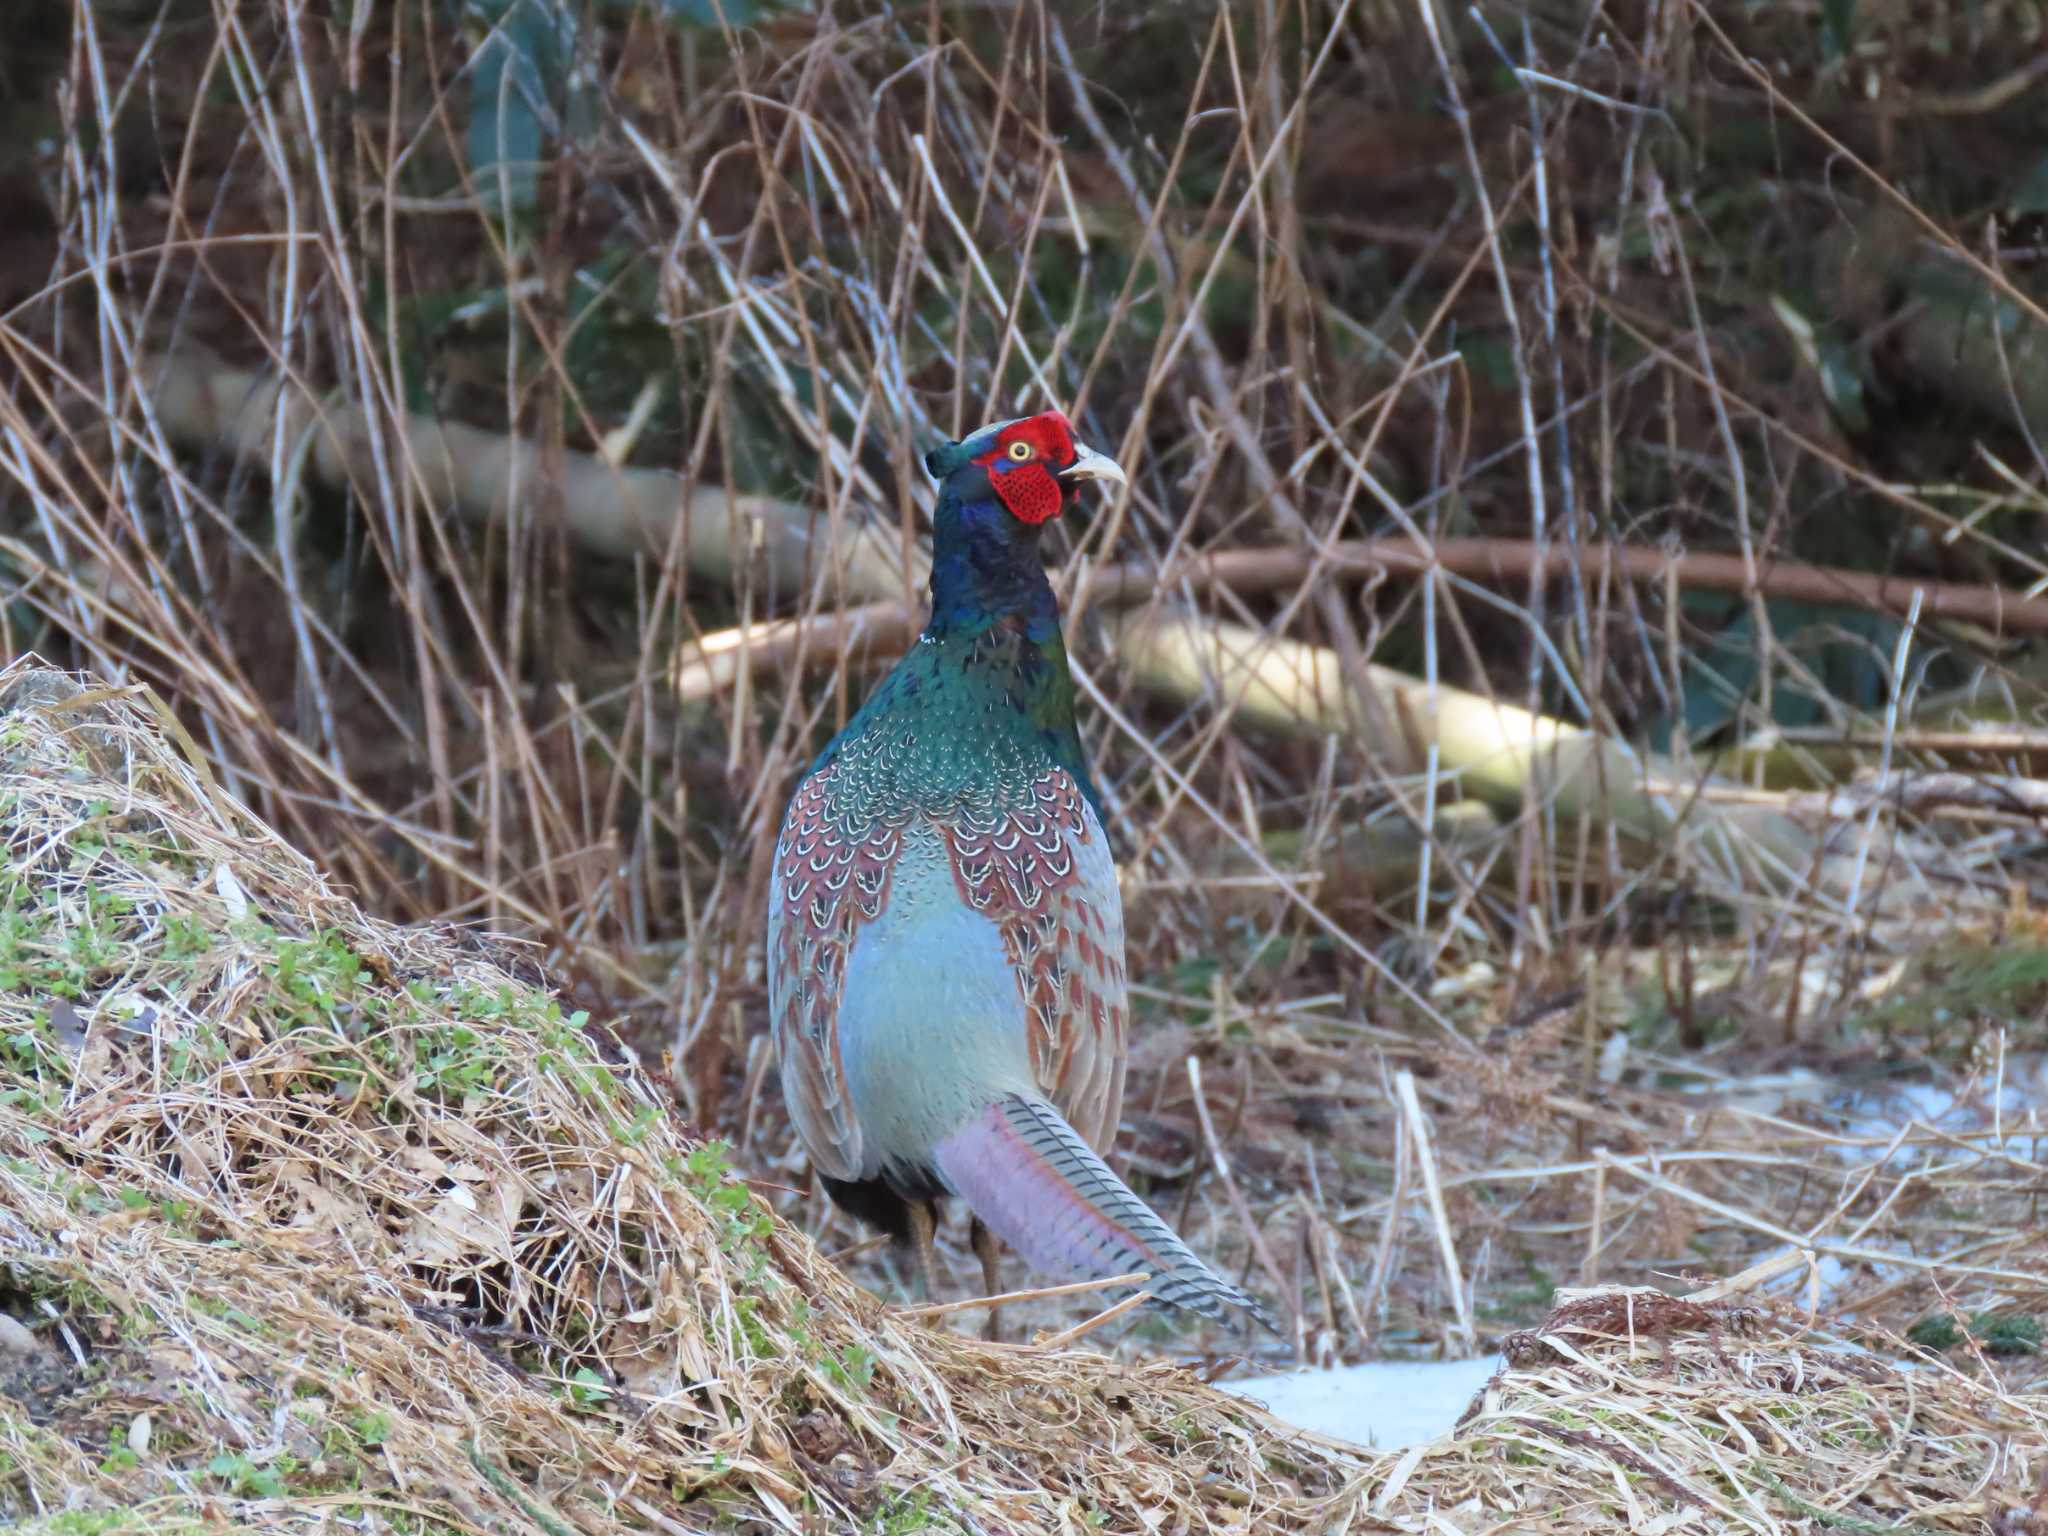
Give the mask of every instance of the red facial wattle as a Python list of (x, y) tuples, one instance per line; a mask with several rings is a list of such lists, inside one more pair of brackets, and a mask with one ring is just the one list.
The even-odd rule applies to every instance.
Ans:
[(1063, 489), (1042, 460), (1012, 465), (999, 461), (990, 467), (991, 484), (1008, 511), (1021, 522), (1036, 525), (1057, 517), (1062, 509)]
[(1041, 524), (1061, 514), (1066, 492), (1056, 472), (1073, 461), (1075, 454), (1071, 429), (1063, 415), (1049, 412), (1011, 424), (999, 437), (993, 451), (974, 460), (987, 471), (992, 488), (1011, 515), (1027, 525)]

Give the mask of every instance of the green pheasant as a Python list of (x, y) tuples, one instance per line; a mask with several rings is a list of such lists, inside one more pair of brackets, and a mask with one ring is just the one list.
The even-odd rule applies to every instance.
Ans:
[(1209, 1269), (1104, 1163), (1124, 1093), (1128, 1019), (1122, 910), (1099, 798), (1083, 756), (1057, 603), (1040, 560), (1040, 534), (1088, 478), (1125, 479), (1114, 462), (1076, 442), (1065, 416), (1052, 412), (995, 425), (928, 453), (925, 466), (941, 486), (935, 517), (930, 621), (914, 645), (811, 767), (789, 803), (775, 853), (767, 940), (770, 1007), (788, 1113), (833, 1200), (908, 1247), (929, 1293), (938, 1203), (957, 1195), (973, 1212), (972, 1241), (995, 1292), (998, 1236), (1038, 1269), (1081, 1279), (1145, 1270), (1154, 1300), (1215, 1316), (1236, 1307), (1266, 1320), (1256, 1301)]

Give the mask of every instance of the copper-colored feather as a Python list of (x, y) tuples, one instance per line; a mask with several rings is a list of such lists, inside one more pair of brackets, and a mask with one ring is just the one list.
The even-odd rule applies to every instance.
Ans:
[(769, 940), (771, 977), (786, 978), (786, 986), (771, 989), (772, 1030), (781, 1059), (788, 1110), (815, 1166), (826, 1176), (849, 1181), (859, 1176), (862, 1155), (861, 1128), (848, 1099), (838, 1037), (838, 1010), (847, 961), (859, 926), (882, 912), (909, 813), (857, 820), (835, 804), (836, 768), (828, 766), (804, 781), (788, 809), (775, 855), (775, 890), (771, 898)]
[[(1127, 1000), (1120, 898), (1107, 859), (1086, 861), (1074, 855), (1074, 847), (1101, 849), (1103, 836), (1070, 774), (1055, 768), (1032, 782), (1030, 806), (980, 819), (966, 815), (944, 829), (961, 898), (997, 925), (1016, 975), (1028, 1025), (1031, 1057), (1036, 1085), (1093, 1147), (1106, 1152), (1119, 1122), (1127, 1046)], [(1088, 878), (1107, 865), (1111, 879)]]
[[(1070, 774), (1053, 768), (1030, 785), (1028, 807), (1012, 811), (966, 809), (944, 822), (922, 812), (944, 839), (961, 900), (996, 925), (1015, 971), (1036, 1085), (1093, 1147), (1106, 1152), (1119, 1123), (1127, 1046), (1127, 1004), (1120, 903), (1102, 834)], [(861, 925), (879, 916), (888, 899), (894, 863), (915, 810), (881, 818), (836, 793), (841, 773), (835, 763), (807, 778), (791, 802), (776, 851), (770, 921), (771, 967), (789, 983), (774, 992), (771, 1025), (781, 1057), (788, 1111), (819, 1172), (841, 1181), (862, 1177), (862, 1131), (848, 1095), (837, 1021), (847, 962)], [(1097, 860), (1074, 857), (1074, 846), (1095, 850)], [(1110, 867), (1110, 884), (1087, 875)]]

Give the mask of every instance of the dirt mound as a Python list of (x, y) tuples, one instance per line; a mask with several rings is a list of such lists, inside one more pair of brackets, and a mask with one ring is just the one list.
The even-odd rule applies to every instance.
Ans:
[(1169, 1363), (1133, 1368), (1082, 1350), (987, 1346), (896, 1315), (832, 1267), (675, 1118), (647, 1078), (608, 1056), (507, 954), (469, 935), (374, 922), (221, 790), (176, 722), (146, 690), (103, 686), (23, 662), (0, 678), (0, 1519), (51, 1532), (217, 1528), (505, 1531), (1465, 1531), (1520, 1515), (1548, 1530), (1890, 1529), (2048, 1531), (2042, 1478), (2048, 1399), (2002, 1393), (1988, 1372), (1845, 1349), (1755, 1312), (1614, 1292), (1570, 1302), (1528, 1336), (1452, 1437), (1385, 1455), (1296, 1434)]

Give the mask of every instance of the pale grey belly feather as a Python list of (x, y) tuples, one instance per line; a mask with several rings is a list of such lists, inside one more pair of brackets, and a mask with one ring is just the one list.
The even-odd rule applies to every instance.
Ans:
[(872, 1177), (891, 1167), (927, 1168), (936, 1141), (1006, 1093), (1035, 1094), (1023, 1004), (1016, 977), (996, 924), (962, 903), (942, 836), (927, 822), (907, 828), (883, 913), (861, 926), (849, 958), (838, 1011), (838, 1036), (849, 1096), (862, 1131), (862, 1177)]

